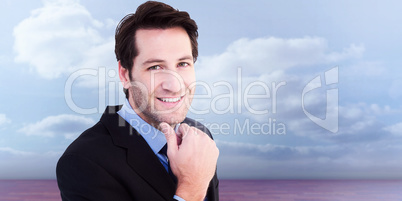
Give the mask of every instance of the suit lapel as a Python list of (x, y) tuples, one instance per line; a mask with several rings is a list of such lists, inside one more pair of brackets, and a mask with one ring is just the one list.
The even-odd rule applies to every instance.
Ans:
[(163, 197), (168, 200), (171, 200), (175, 192), (176, 186), (157, 157), (142, 136), (134, 129), (122, 118), (116, 113), (121, 107), (116, 107), (108, 106), (105, 111), (101, 119), (101, 121), (107, 128), (112, 138), (115, 145), (126, 148), (127, 150), (127, 161), (130, 167), (139, 175)]

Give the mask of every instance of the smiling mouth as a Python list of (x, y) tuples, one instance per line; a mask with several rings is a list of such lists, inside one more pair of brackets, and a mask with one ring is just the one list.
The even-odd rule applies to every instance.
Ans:
[(159, 100), (163, 102), (170, 103), (174, 103), (179, 101), (185, 96), (180, 96), (182, 97), (172, 98), (156, 98)]

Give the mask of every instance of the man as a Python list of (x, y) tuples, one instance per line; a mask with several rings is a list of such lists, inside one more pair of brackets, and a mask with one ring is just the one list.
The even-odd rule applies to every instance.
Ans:
[(67, 149), (59, 161), (56, 170), (58, 183), (63, 200), (123, 201), (134, 200), (148, 200), (152, 201), (165, 200), (219, 200), (218, 191), (218, 180), (216, 174), (216, 165), (219, 152), (209, 131), (199, 123), (186, 117), (187, 112), (193, 98), (195, 83), (194, 63), (198, 55), (197, 42), (197, 26), (187, 13), (176, 10), (165, 4), (157, 2), (147, 2), (138, 7), (136, 13), (128, 15), (121, 21), (116, 30), (116, 42), (115, 51), (119, 67), (119, 76), (126, 94), (126, 102), (121, 106), (109, 106), (98, 123), (79, 136)]

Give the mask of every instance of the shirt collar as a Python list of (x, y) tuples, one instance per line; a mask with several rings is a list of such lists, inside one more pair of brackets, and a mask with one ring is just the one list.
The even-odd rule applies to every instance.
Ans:
[(124, 103), (122, 107), (117, 113), (131, 125), (145, 140), (151, 148), (155, 154), (157, 154), (167, 142), (164, 134), (160, 131), (146, 122), (134, 111), (129, 103), (128, 99), (126, 98)]

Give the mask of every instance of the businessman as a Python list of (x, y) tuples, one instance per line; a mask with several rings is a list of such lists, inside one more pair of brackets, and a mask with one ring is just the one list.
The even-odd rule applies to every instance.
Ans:
[(197, 25), (187, 12), (179, 11), (164, 3), (149, 1), (139, 6), (134, 14), (129, 14), (122, 19), (116, 30), (115, 52), (118, 63), (119, 75), (126, 97), (124, 104), (119, 106), (108, 106), (98, 123), (81, 134), (66, 150), (58, 162), (56, 172), (62, 200), (75, 201), (87, 200), (96, 201), (119, 201), (144, 200), (148, 201), (171, 200), (205, 200), (212, 201), (219, 200), (216, 167), (219, 152), (208, 129), (198, 122), (186, 117), (195, 89), (195, 77), (194, 64), (198, 56)]

